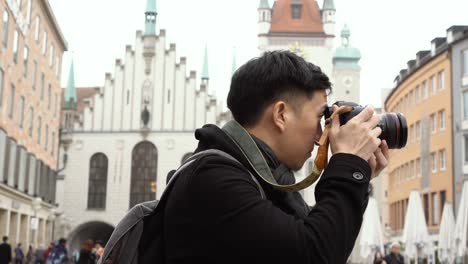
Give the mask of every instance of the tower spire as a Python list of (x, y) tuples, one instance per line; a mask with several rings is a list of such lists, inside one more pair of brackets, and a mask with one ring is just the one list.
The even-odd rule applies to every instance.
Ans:
[(268, 0), (261, 0), (259, 5), (259, 9), (270, 9), (269, 3)]
[(156, 23), (157, 9), (156, 0), (147, 0), (147, 3), (145, 13), (145, 35), (156, 35)]
[(232, 71), (231, 75), (235, 75), (234, 74), (237, 69), (236, 56), (236, 50), (234, 46), (233, 51), (233, 56), (232, 67)]
[(64, 98), (63, 108), (66, 109), (76, 109), (77, 105), (77, 99), (75, 83), (74, 72), (74, 64), (73, 60), (72, 60), (70, 68), (69, 76)]
[(336, 10), (334, 2), (334, 0), (324, 0), (322, 10)]
[(209, 80), (209, 76), (208, 59), (208, 55), (207, 44), (205, 44), (205, 50), (204, 57), (203, 68), (201, 77), (202, 81), (207, 81)]

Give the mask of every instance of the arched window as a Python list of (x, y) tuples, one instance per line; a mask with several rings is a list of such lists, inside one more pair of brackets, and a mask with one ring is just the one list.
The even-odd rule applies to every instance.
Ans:
[(193, 155), (193, 153), (191, 152), (187, 153), (182, 157), (181, 163), (184, 163), (189, 157)]
[(156, 199), (157, 165), (158, 154), (155, 146), (150, 142), (145, 141), (136, 145), (132, 152), (131, 184), (130, 191), (130, 208), (139, 203)]
[(91, 157), (90, 162), (89, 178), (88, 195), (88, 209), (105, 209), (106, 205), (107, 178), (108, 170), (108, 159), (105, 154), (101, 153), (96, 153)]

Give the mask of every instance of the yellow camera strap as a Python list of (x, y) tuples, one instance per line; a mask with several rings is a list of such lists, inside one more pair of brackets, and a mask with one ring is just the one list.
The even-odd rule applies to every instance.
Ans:
[(328, 149), (329, 145), (328, 136), (331, 125), (331, 120), (337, 115), (351, 111), (353, 107), (346, 106), (342, 106), (326, 120), (324, 130), (319, 142), (319, 148), (312, 172), (303, 180), (297, 183), (290, 185), (279, 185), (273, 175), (263, 155), (255, 142), (249, 133), (239, 123), (234, 120), (228, 122), (222, 128), (245, 157), (257, 175), (259, 175), (261, 179), (275, 188), (287, 192), (296, 192), (312, 185), (320, 176), (323, 170), (326, 168), (328, 160)]

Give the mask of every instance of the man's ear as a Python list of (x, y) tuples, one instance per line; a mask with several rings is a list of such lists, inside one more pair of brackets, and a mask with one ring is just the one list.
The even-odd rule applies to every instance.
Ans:
[(284, 132), (286, 128), (286, 124), (288, 107), (286, 103), (283, 101), (279, 101), (272, 105), (272, 113), (271, 113), (273, 121), (274, 126), (281, 132)]

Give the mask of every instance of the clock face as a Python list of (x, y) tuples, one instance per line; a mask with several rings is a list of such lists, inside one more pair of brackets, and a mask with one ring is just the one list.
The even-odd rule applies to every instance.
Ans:
[(353, 78), (350, 76), (345, 76), (343, 79), (343, 85), (346, 87), (351, 87), (353, 83)]

